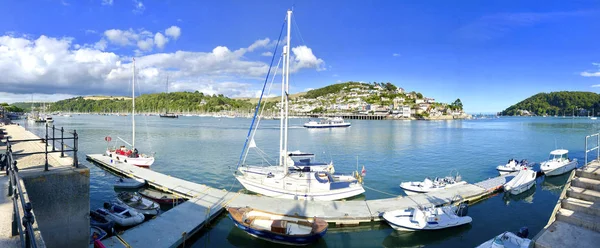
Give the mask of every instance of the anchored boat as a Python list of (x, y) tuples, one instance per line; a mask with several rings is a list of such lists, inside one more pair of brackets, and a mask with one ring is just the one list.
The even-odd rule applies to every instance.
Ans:
[(292, 245), (307, 245), (316, 241), (326, 234), (328, 227), (328, 223), (322, 219), (318, 218), (307, 218), (275, 214), (249, 208), (231, 208), (227, 208), (229, 216), (236, 226), (250, 235), (258, 238), (277, 243)]
[(101, 240), (107, 236), (107, 232), (106, 232), (102, 229), (98, 227), (92, 226), (90, 226), (90, 244), (92, 244), (97, 240)]
[(132, 226), (137, 225), (143, 222), (145, 218), (143, 214), (136, 211), (132, 208), (123, 205), (119, 205), (105, 202), (103, 208), (97, 209), (96, 212), (101, 215), (108, 219), (113, 221), (117, 224), (121, 226)]
[(548, 160), (541, 164), (540, 168), (545, 175), (550, 176), (560, 175), (568, 172), (576, 168), (578, 164), (577, 159), (568, 159), (568, 150), (562, 149), (558, 149), (551, 152)]
[(519, 230), (519, 231), (516, 235), (511, 232), (505, 232), (491, 239), (476, 247), (479, 248), (502, 248), (506, 247), (511, 248), (526, 248), (530, 247), (532, 241), (529, 239), (527, 239), (528, 233), (528, 228), (524, 227)]
[(504, 185), (504, 189), (514, 195), (517, 195), (526, 191), (535, 185), (536, 181), (535, 181), (537, 173), (533, 170), (523, 169), (510, 181)]
[(179, 197), (177, 197), (172, 194), (166, 193), (159, 191), (151, 189), (143, 189), (137, 192), (144, 197), (149, 199), (160, 204), (178, 204), (183, 202), (187, 200), (186, 199)]
[(160, 211), (160, 205), (136, 193), (126, 192), (121, 192), (117, 194), (117, 199), (119, 203), (124, 204), (128, 206), (145, 215), (152, 216), (158, 215)]
[(350, 127), (351, 123), (344, 121), (344, 119), (340, 117), (335, 117), (333, 118), (326, 118), (320, 121), (309, 120), (309, 122), (304, 123), (304, 127), (309, 128), (324, 128), (345, 127)]
[(432, 180), (428, 177), (422, 182), (404, 182), (399, 185), (404, 190), (407, 195), (412, 195), (422, 193), (426, 193), (434, 191), (453, 187), (466, 184), (467, 182), (462, 180), (462, 178), (458, 173), (454, 176), (448, 176), (441, 178), (436, 178)]
[(507, 163), (506, 165), (500, 165), (495, 168), (499, 171), (500, 175), (502, 175), (522, 170), (527, 168), (531, 169), (531, 168), (528, 163), (528, 161), (524, 159), (519, 162), (519, 161), (514, 159), (510, 159)]
[(436, 230), (463, 225), (472, 222), (472, 217), (466, 216), (468, 212), (468, 206), (466, 203), (462, 203), (458, 206), (428, 207), (411, 208), (400, 210), (385, 212), (382, 216), (390, 226), (396, 230), (404, 231)]

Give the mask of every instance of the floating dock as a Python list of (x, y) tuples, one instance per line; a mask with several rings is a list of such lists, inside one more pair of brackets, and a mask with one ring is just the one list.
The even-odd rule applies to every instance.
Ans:
[[(509, 174), (493, 178), (474, 184), (466, 184), (430, 193), (411, 196), (401, 196), (384, 199), (356, 201), (310, 201), (274, 198), (228, 191), (219, 189), (173, 177), (154, 171), (114, 161), (109, 157), (101, 154), (86, 155), (88, 160), (108, 170), (127, 177), (144, 179), (151, 186), (166, 192), (172, 193), (190, 200), (179, 205), (157, 217), (127, 231), (122, 235), (109, 238), (103, 241), (105, 247), (147, 247), (151, 246), (170, 247), (175, 247), (185, 242), (185, 239), (198, 231), (208, 222), (216, 217), (226, 207), (250, 207), (273, 213), (309, 217), (317, 216), (336, 226), (355, 226), (365, 222), (382, 221), (381, 215), (387, 211), (423, 205), (441, 205), (456, 201), (464, 201), (475, 202), (498, 191), (504, 183), (508, 182), (515, 174)], [(463, 198), (457, 200), (457, 195)]]

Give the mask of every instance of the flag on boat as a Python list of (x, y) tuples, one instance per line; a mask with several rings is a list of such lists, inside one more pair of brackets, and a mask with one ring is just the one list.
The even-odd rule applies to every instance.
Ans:
[(364, 164), (361, 171), (361, 173), (362, 177), (366, 176), (366, 170), (364, 166)]

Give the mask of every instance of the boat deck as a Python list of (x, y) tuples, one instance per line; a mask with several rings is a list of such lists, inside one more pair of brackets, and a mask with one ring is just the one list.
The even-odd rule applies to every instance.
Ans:
[(104, 168), (125, 176), (144, 179), (155, 188), (187, 198), (188, 202), (179, 205), (157, 217), (127, 231), (119, 237), (112, 237), (102, 242), (108, 247), (125, 247), (124, 243), (137, 247), (159, 246), (164, 247), (178, 246), (183, 242), (185, 237), (192, 235), (199, 230), (209, 221), (216, 217), (226, 206), (235, 207), (250, 207), (271, 213), (312, 217), (316, 216), (339, 226), (354, 226), (366, 222), (381, 221), (383, 212), (421, 205), (441, 205), (446, 203), (480, 199), (493, 193), (506, 182), (509, 175), (489, 179), (476, 184), (466, 184), (430, 193), (411, 196), (401, 196), (385, 199), (354, 201), (309, 201), (273, 198), (223, 190), (173, 177), (157, 172), (122, 163), (112, 163), (109, 157), (99, 154), (87, 155), (87, 159)]

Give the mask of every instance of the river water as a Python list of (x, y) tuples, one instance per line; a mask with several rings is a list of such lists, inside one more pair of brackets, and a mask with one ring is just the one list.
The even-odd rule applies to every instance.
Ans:
[[(307, 119), (290, 119), (289, 149), (315, 153), (318, 160), (335, 162), (336, 172), (351, 172), (364, 165), (367, 171), (365, 185), (376, 190), (367, 189), (362, 199), (374, 199), (390, 197), (386, 194), (404, 194), (398, 185), (404, 181), (420, 181), (426, 177), (445, 176), (456, 170), (469, 182), (478, 182), (497, 175), (495, 167), (511, 158), (524, 159), (538, 163), (546, 159), (550, 151), (556, 148), (570, 149), (570, 156), (579, 159), (583, 164), (585, 136), (597, 131), (600, 122), (588, 119), (539, 118), (509, 118), (454, 121), (386, 121), (352, 120), (352, 127), (337, 129), (304, 129), (301, 124)], [(505, 231), (516, 231), (523, 226), (529, 227), (531, 237), (540, 231), (546, 223), (568, 175), (548, 178), (540, 177), (534, 189), (515, 197), (501, 193), (470, 207), (469, 214), (473, 219), (472, 224), (440, 231), (407, 233), (396, 232), (384, 223), (375, 223), (352, 228), (330, 228), (326, 236), (312, 247), (473, 247)], [(166, 119), (155, 116), (137, 116), (136, 147), (143, 153), (156, 152), (156, 161), (151, 169), (176, 177), (214, 187), (236, 191), (241, 189), (231, 174), (239, 159), (251, 119), (241, 118), (183, 117), (177, 119)], [(102, 153), (106, 147), (105, 136), (111, 136), (115, 141), (118, 137), (131, 141), (131, 117), (86, 115), (75, 115), (70, 118), (56, 116), (54, 125), (79, 132), (79, 160), (90, 168), (90, 203), (92, 209), (101, 207), (102, 203), (114, 199), (115, 195), (112, 186), (115, 176), (85, 161), (85, 154)], [(207, 228), (186, 242), (186, 247), (275, 247), (270, 243), (250, 237), (233, 226), (231, 221), (223, 214)], [(279, 144), (279, 120), (263, 120), (255, 139), (259, 148), (275, 158)], [(44, 126), (28, 124), (28, 128), (42, 137)], [(251, 152), (249, 158), (258, 162), (257, 157)]]

